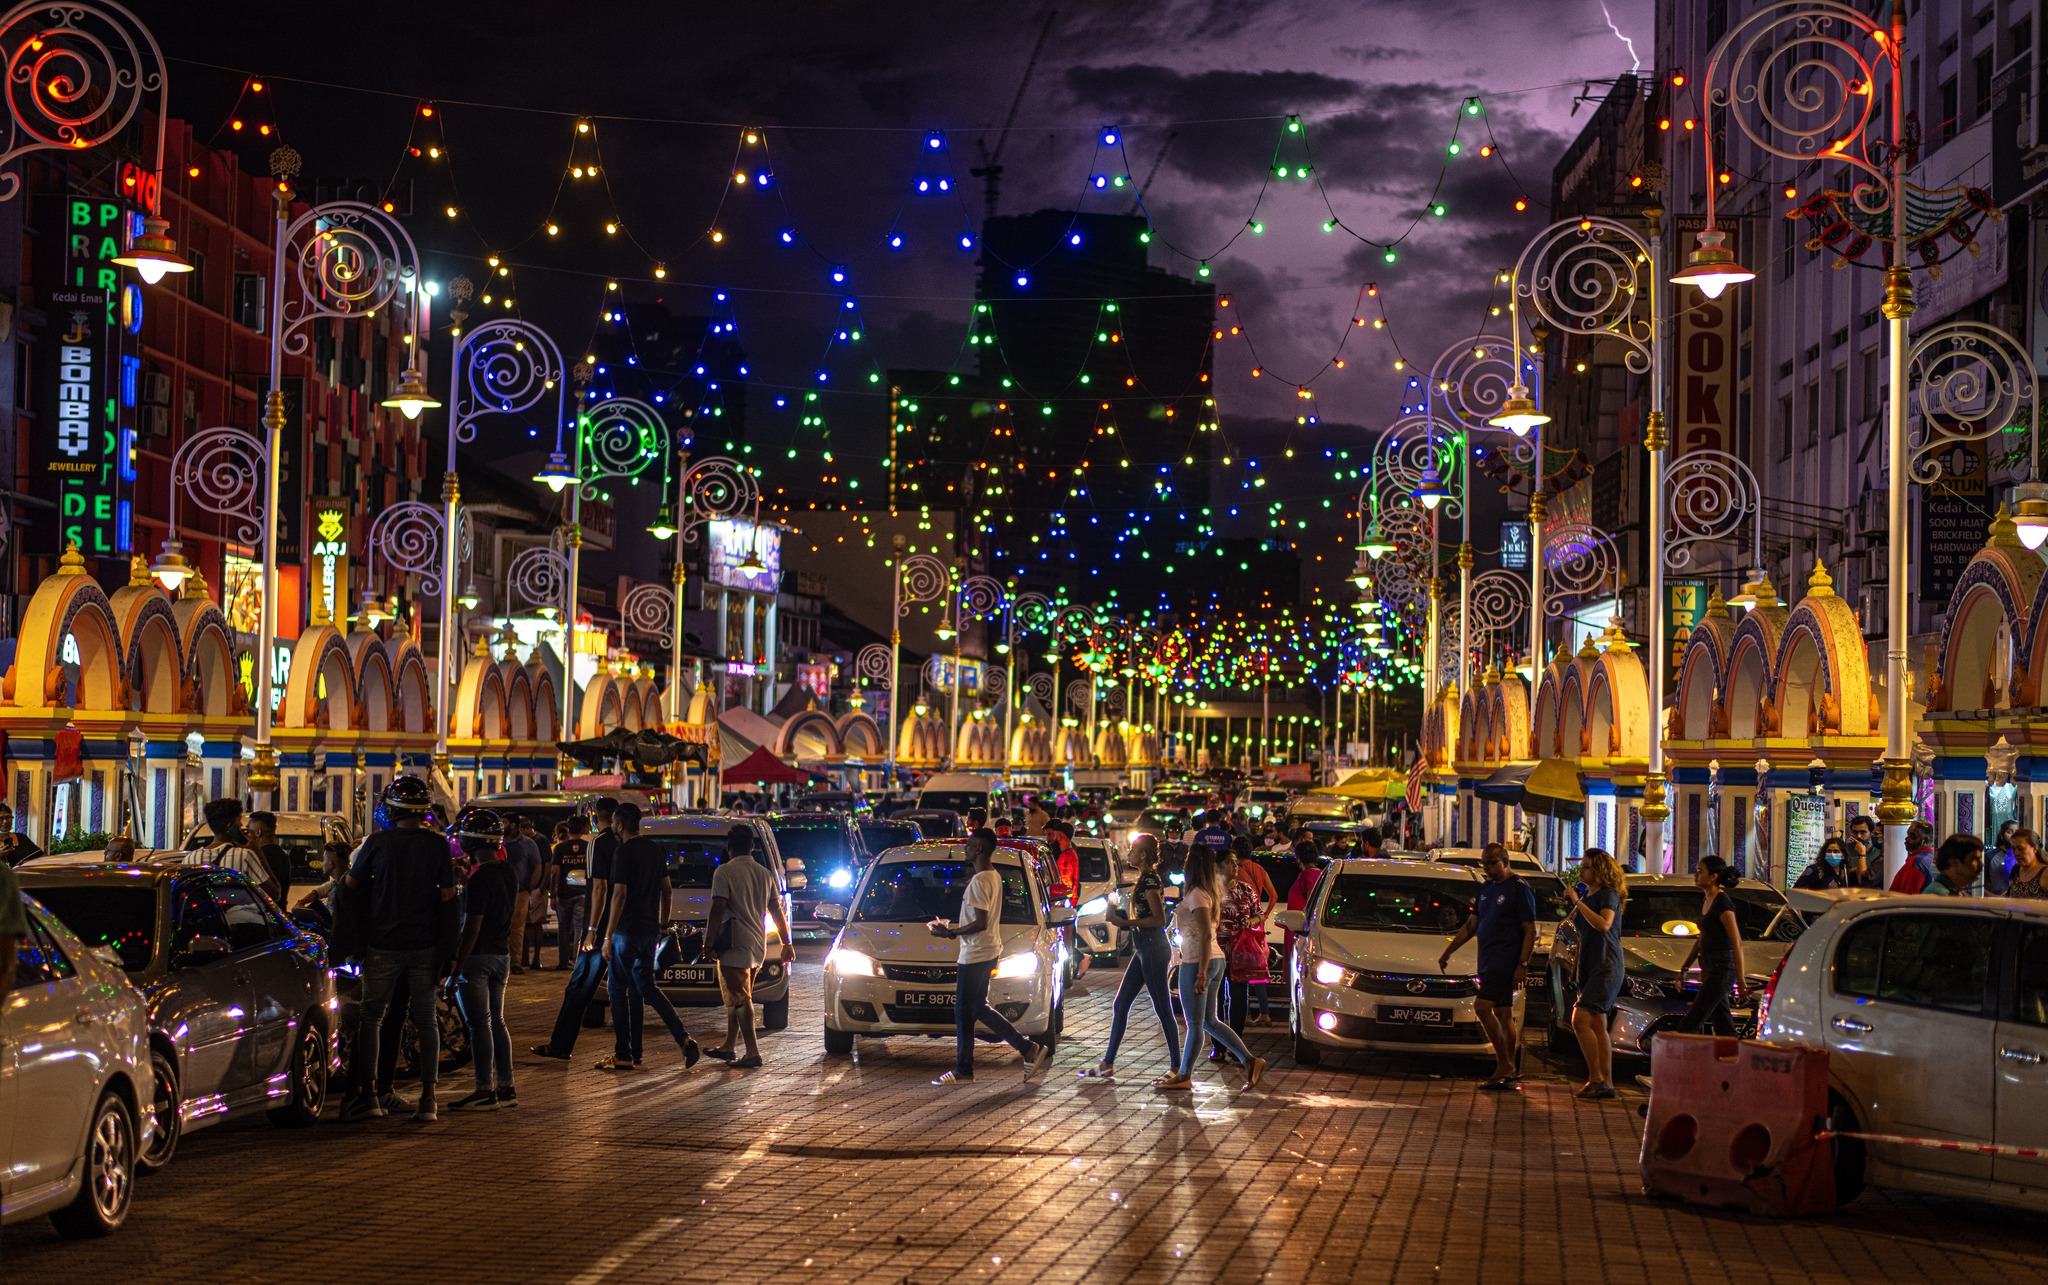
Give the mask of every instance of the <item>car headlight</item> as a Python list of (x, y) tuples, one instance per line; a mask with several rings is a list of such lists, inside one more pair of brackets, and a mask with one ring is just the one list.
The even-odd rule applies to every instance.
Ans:
[(1107, 897), (1096, 897), (1082, 904), (1078, 909), (1078, 915), (1087, 916), (1106, 913), (1109, 904)]
[(1626, 983), (1631, 997), (1654, 1000), (1661, 1000), (1669, 997), (1670, 992), (1666, 983), (1642, 978), (1629, 978)]
[(874, 960), (860, 952), (845, 948), (836, 948), (828, 954), (825, 963), (827, 970), (843, 976), (873, 977), (877, 975), (878, 971)]
[(1027, 979), (1035, 976), (1039, 968), (1039, 959), (1035, 953), (1027, 951), (1002, 958), (994, 971), (993, 976), (998, 979)]
[(827, 886), (836, 890), (843, 890), (852, 886), (854, 876), (850, 870), (838, 869), (829, 873), (825, 880)]
[(1352, 977), (1353, 971), (1334, 961), (1325, 959), (1317, 962), (1312, 974), (1315, 981), (1319, 984), (1333, 987), (1347, 985)]
[(773, 913), (764, 911), (763, 918), (763, 932), (772, 939), (776, 934), (776, 928)]

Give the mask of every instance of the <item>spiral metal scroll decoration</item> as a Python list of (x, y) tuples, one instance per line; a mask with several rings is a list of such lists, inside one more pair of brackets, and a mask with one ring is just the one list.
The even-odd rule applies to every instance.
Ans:
[(1431, 531), (1426, 511), (1417, 505), (1410, 504), (1385, 510), (1380, 517), (1381, 529), (1386, 536), (1396, 547), (1378, 561), (1383, 566), (1391, 562), (1419, 575), (1427, 573), (1431, 549)]
[(523, 550), (510, 561), (506, 574), (512, 603), (516, 606), (535, 608), (550, 606), (558, 608), (562, 605), (567, 579), (567, 559), (560, 551), (544, 546), (534, 546)]
[(1615, 220), (1596, 218), (1562, 220), (1544, 229), (1525, 247), (1513, 275), (1515, 302), (1531, 304), (1535, 317), (1522, 319), (1529, 325), (1541, 322), (1566, 333), (1620, 341), (1625, 347), (1624, 363), (1636, 374), (1648, 373), (1653, 363), (1653, 316), (1656, 268), (1646, 242), (1633, 231)]
[(1606, 534), (1586, 523), (1569, 522), (1545, 525), (1542, 554), (1545, 560), (1545, 613), (1551, 616), (1560, 615), (1574, 598), (1590, 596), (1614, 581), (1620, 566), (1618, 549)]
[(1715, 450), (1690, 450), (1667, 465), (1665, 484), (1670, 527), (1665, 543), (1665, 567), (1676, 572), (1691, 566), (1696, 543), (1732, 538), (1746, 520), (1752, 533), (1751, 566), (1760, 565), (1760, 486), (1752, 470), (1738, 456)]
[(444, 532), (442, 514), (436, 507), (419, 501), (403, 501), (386, 507), (373, 522), (366, 537), (368, 579), (373, 590), (378, 584), (376, 569), (380, 556), (387, 568), (420, 576), (422, 594), (438, 598), (442, 592), (441, 573)]
[(1088, 709), (1091, 698), (1092, 684), (1085, 680), (1076, 679), (1069, 682), (1066, 688), (1066, 700), (1069, 709), (1077, 713), (1083, 713)]
[[(109, 1), (63, 0), (59, 2), (18, 4), (0, 19), (0, 55), (5, 58), (9, 133), (0, 168), (33, 151), (59, 149), (71, 152), (98, 146), (121, 134), (152, 97), (157, 120), (168, 118), (166, 62), (151, 32), (128, 9)], [(20, 176), (11, 170), (0, 175), (0, 201), (13, 198), (19, 190)], [(159, 125), (157, 155), (161, 170), (162, 133)]]
[(1910, 475), (1917, 481), (1929, 484), (1943, 475), (1983, 466), (1977, 453), (1957, 448), (1963, 443), (1990, 438), (2016, 422), (2036, 402), (2036, 376), (2028, 348), (2003, 331), (1983, 323), (1963, 321), (1935, 326), (1914, 342), (1907, 355), (1907, 384), (1921, 423), (1909, 442)]
[(886, 682), (890, 677), (894, 661), (891, 650), (886, 644), (872, 643), (862, 648), (855, 658), (854, 667), (856, 677), (863, 681)]
[(999, 712), (1008, 699), (1008, 670), (1000, 664), (984, 665), (979, 691), (987, 707)]
[(1110, 717), (1121, 718), (1125, 712), (1126, 698), (1124, 688), (1116, 687), (1110, 689), (1104, 698), (1103, 704), (1106, 712)]
[(1895, 157), (1885, 140), (1870, 137), (1881, 97), (1872, 88), (1890, 81), (1895, 71), (1887, 54), (1889, 31), (1850, 5), (1832, 0), (1789, 0), (1758, 9), (1729, 30), (1710, 55), (1701, 92), (1708, 106), (1726, 108), (1740, 132), (1768, 153), (1796, 161), (1837, 161), (1863, 171), (1873, 182), (1858, 188), (1857, 204), (1874, 213), (1888, 201), (1883, 182)]
[(660, 412), (650, 404), (632, 397), (612, 397), (593, 403), (583, 417), (583, 499), (588, 500), (599, 497), (599, 481), (636, 477), (665, 457), (670, 448), (670, 432)]
[(940, 601), (945, 595), (950, 583), (950, 569), (941, 559), (929, 554), (910, 554), (901, 559), (896, 568), (901, 595), (898, 612), (899, 617), (907, 616), (912, 606)]
[(651, 582), (634, 585), (620, 602), (621, 617), (627, 628), (644, 635), (655, 636), (667, 639), (672, 636), (674, 624), (674, 596), (667, 586)]
[(1055, 691), (1055, 681), (1052, 674), (1042, 671), (1030, 676), (1026, 685), (1028, 693), (1050, 712), (1053, 706)]
[(1439, 685), (1445, 685), (1459, 681), (1461, 674), (1461, 655), (1464, 645), (1463, 615), (1455, 605), (1443, 610), (1439, 620), (1438, 635)]
[(1382, 559), (1375, 569), (1374, 582), (1380, 602), (1389, 606), (1401, 607), (1421, 601), (1426, 593), (1423, 580), (1415, 574), (1408, 564), (1391, 556)]
[(1053, 614), (1050, 600), (1044, 595), (1033, 592), (1015, 594), (1011, 601), (1013, 618), (1021, 627), (1034, 630), (1042, 630), (1046, 628)]
[(416, 334), (417, 307), (411, 293), (419, 283), (418, 254), (409, 234), (384, 211), (365, 203), (340, 200), (319, 205), (296, 218), (285, 230), (285, 258), (291, 268), (297, 291), (287, 291), (283, 304), (283, 346), (288, 353), (303, 354), (310, 345), (306, 324), (318, 317), (351, 318), (364, 316), (404, 298), (408, 334)]
[[(263, 504), (267, 473), (267, 455), (261, 442), (253, 435), (235, 427), (215, 427), (189, 436), (174, 455), (171, 466), (169, 528), (173, 539), (177, 533), (180, 500), (201, 510), (232, 520), (234, 540), (260, 551), (264, 541)], [(60, 428), (59, 445), (64, 445), (64, 429)]]
[(1480, 334), (1457, 343), (1441, 354), (1432, 367), (1429, 391), (1443, 420), (1466, 435), (1506, 432), (1487, 423), (1502, 408), (1514, 383), (1533, 383), (1534, 366), (1524, 358), (1525, 369), (1517, 369), (1517, 353), (1510, 338)]
[(453, 357), (455, 393), (450, 425), (455, 441), (474, 441), (478, 418), (487, 414), (513, 414), (539, 406), (550, 392), (555, 393), (557, 442), (565, 408), (564, 363), (557, 345), (544, 331), (529, 323), (512, 319), (502, 319), (484, 323), (465, 333)]
[(1008, 598), (1000, 582), (986, 575), (974, 575), (963, 580), (959, 587), (959, 602), (962, 619), (990, 619), (1000, 614), (1008, 604)]
[(1481, 644), (1490, 646), (1496, 638), (1503, 636), (1513, 637), (1530, 627), (1530, 581), (1526, 574), (1495, 568), (1473, 579), (1469, 588), (1469, 599), (1474, 619), (1478, 624), (1475, 632)]
[(949, 688), (947, 669), (947, 658), (939, 653), (929, 657), (922, 670), (922, 678), (927, 689), (944, 687)]
[(759, 489), (755, 475), (745, 466), (730, 457), (712, 456), (693, 464), (682, 476), (679, 493), (681, 497), (681, 526), (687, 543), (696, 543), (703, 524), (713, 520), (726, 520), (742, 517), (759, 502)]
[(1372, 487), (1376, 487), (1383, 510), (1392, 489), (1406, 496), (1423, 483), (1426, 470), (1431, 470), (1448, 493), (1437, 509), (1449, 517), (1462, 516), (1462, 453), (1451, 440), (1453, 427), (1428, 415), (1409, 415), (1383, 429), (1374, 449), (1371, 468)]

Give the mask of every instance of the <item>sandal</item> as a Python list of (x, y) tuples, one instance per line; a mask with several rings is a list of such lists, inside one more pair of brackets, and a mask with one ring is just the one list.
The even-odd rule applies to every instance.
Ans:
[(1190, 1077), (1175, 1074), (1158, 1078), (1152, 1082), (1152, 1086), (1155, 1090), (1168, 1091), (1191, 1090), (1192, 1086), (1192, 1081)]
[(1503, 1076), (1490, 1078), (1478, 1087), (1479, 1091), (1490, 1092), (1519, 1092), (1521, 1087), (1520, 1076)]
[(958, 1076), (952, 1071), (948, 1071), (930, 1082), (935, 1086), (949, 1086), (973, 1082), (973, 1076)]
[(1082, 1070), (1078, 1073), (1080, 1077), (1085, 1078), (1108, 1080), (1116, 1078), (1113, 1064), (1106, 1062), (1100, 1062), (1096, 1065)]
[(595, 1069), (608, 1072), (627, 1072), (636, 1071), (640, 1068), (637, 1063), (619, 1059), (615, 1056), (608, 1056), (599, 1060), (595, 1065)]

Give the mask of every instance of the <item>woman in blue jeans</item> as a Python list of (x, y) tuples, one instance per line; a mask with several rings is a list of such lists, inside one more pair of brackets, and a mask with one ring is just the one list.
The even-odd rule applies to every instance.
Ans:
[(1171, 949), (1165, 929), (1164, 882), (1158, 870), (1157, 841), (1151, 834), (1140, 834), (1133, 840), (1130, 853), (1140, 872), (1130, 895), (1128, 916), (1110, 909), (1108, 922), (1131, 933), (1133, 953), (1115, 998), (1109, 1043), (1100, 1063), (1080, 1073), (1086, 1078), (1114, 1078), (1114, 1063), (1125, 1033), (1128, 1017), (1141, 988), (1148, 993), (1164, 1033), (1171, 1067), (1179, 1065), (1179, 1031), (1172, 1012), (1168, 978)]
[(1190, 845), (1184, 868), (1184, 883), (1174, 922), (1178, 938), (1177, 983), (1187, 1024), (1179, 1064), (1171, 1074), (1154, 1081), (1155, 1089), (1184, 1090), (1192, 1087), (1192, 1069), (1202, 1052), (1204, 1032), (1244, 1062), (1248, 1088), (1257, 1088), (1263, 1076), (1266, 1060), (1252, 1056), (1240, 1037), (1217, 1017), (1216, 1002), (1225, 974), (1225, 956), (1217, 936), (1222, 893), (1211, 848), (1204, 845)]

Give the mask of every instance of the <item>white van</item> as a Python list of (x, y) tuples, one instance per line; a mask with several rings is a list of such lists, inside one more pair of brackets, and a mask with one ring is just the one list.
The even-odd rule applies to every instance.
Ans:
[(991, 814), (1007, 805), (1003, 780), (997, 775), (982, 773), (938, 773), (927, 779), (921, 788), (916, 806), (917, 810), (940, 809), (955, 811), (964, 819), (971, 807), (987, 808)]

